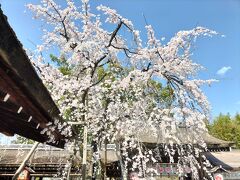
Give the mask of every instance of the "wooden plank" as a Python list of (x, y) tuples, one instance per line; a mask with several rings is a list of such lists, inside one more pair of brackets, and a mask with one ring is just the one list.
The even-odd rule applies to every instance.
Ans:
[(26, 122), (19, 121), (18, 119), (10, 117), (1, 111), (0, 112), (0, 119), (1, 127), (2, 127), (9, 132), (13, 132), (25, 137), (28, 138), (32, 139), (39, 142), (44, 142), (48, 139), (45, 137), (44, 139), (44, 136), (39, 136), (40, 132), (40, 129), (32, 128), (29, 123), (28, 125)]
[[(21, 90), (24, 89), (18, 82), (21, 82), (21, 79), (15, 75), (15, 74), (10, 68), (5, 66), (2, 62), (1, 59), (1, 55), (0, 57), (0, 79), (1, 89), (4, 89), (4, 91), (9, 93), (12, 99), (19, 104), (19, 108), (21, 105), (26, 112), (27, 110), (27, 114), (33, 116), (35, 120), (39, 123), (41, 128), (46, 128), (46, 123), (51, 122), (52, 122), (52, 119), (49, 114), (45, 113), (42, 113), (33, 102), (33, 100), (29, 99), (28, 95), (27, 90)], [(58, 132), (57, 131), (53, 132), (54, 135), (56, 140), (63, 139), (65, 138)], [(17, 79), (13, 79), (14, 76)]]
[[(13, 116), (20, 117), (26, 121), (28, 121), (31, 115), (31, 121), (36, 123), (37, 124), (40, 122), (37, 119), (33, 118), (32, 114), (28, 114), (26, 111), (28, 110), (23, 108), (22, 109), (20, 113), (19, 111), (21, 107), (22, 106), (15, 104), (17, 103), (12, 102), (12, 98), (10, 95), (9, 101), (8, 99), (5, 103), (3, 100), (7, 93), (4, 93), (4, 92), (0, 90), (0, 109), (7, 111), (8, 111), (8, 112), (13, 114)], [(45, 127), (47, 126), (43, 125), (41, 126)]]
[[(8, 101), (9, 102), (0, 101), (0, 109), (6, 110), (10, 112), (11, 113), (12, 113), (16, 116), (20, 116), (25, 119), (26, 119), (26, 122), (30, 116), (24, 112), (25, 111), (20, 109), (22, 108), (18, 106), (13, 103)], [(22, 110), (21, 111), (21, 112), (18, 111)]]
[[(16, 121), (21, 121), (29, 124), (31, 128), (36, 128), (38, 124), (36, 121), (35, 123), (32, 119), (29, 123), (28, 121), (29, 117), (27, 114), (23, 113), (19, 113), (19, 114), (10, 110), (7, 107), (6, 109), (7, 105), (6, 107), (5, 104), (0, 102), (0, 112), (2, 116), (0, 118), (2, 118), (4, 121), (4, 116), (7, 116), (5, 117), (10, 118)], [(41, 128), (40, 126), (39, 128)]]
[[(6, 106), (4, 107), (3, 103), (1, 104), (0, 102), (0, 122), (1, 126), (0, 131), (3, 132), (8, 135), (14, 135), (15, 133), (30, 139), (32, 139), (39, 142), (45, 142), (48, 140), (48, 136), (40, 133), (43, 129), (40, 125), (38, 128), (38, 123), (34, 122), (35, 121), (28, 122), (28, 119), (26, 119), (27, 115), (23, 113), (18, 114), (18, 113), (10, 111)], [(52, 145), (63, 148), (64, 146), (65, 141), (62, 139), (57, 139), (59, 137), (56, 137), (56, 140), (60, 141), (59, 142), (58, 144), (53, 143), (49, 143), (47, 144)]]

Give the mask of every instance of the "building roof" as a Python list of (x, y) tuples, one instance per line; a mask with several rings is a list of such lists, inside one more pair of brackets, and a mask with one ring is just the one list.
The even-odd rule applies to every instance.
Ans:
[(234, 142), (230, 141), (226, 141), (221, 139), (219, 139), (207, 133), (206, 133), (203, 138), (204, 138), (205, 143), (209, 146), (213, 146), (226, 147), (230, 147), (234, 145)]
[[(75, 156), (72, 160), (73, 152), (69, 150), (65, 150), (45, 145), (39, 145), (37, 149), (33, 154), (27, 163), (25, 168), (30, 171), (31, 176), (35, 176), (53, 177), (60, 175), (61, 177), (61, 170), (67, 167), (71, 162), (71, 171), (70, 176), (80, 176), (80, 170), (81, 160), (79, 156)], [(3, 179), (1, 177), (12, 177), (15, 173), (19, 167), (25, 157), (32, 147), (32, 145), (14, 144), (8, 145), (0, 145), (0, 175), (0, 179)]]
[[(176, 129), (175, 136), (178, 138), (176, 139), (172, 138), (170, 139), (164, 138), (167, 137), (163, 135), (161, 130), (159, 133), (154, 133), (150, 131), (145, 130), (140, 132), (138, 136), (139, 141), (144, 142), (142, 143), (159, 144), (166, 144), (170, 142), (178, 144), (197, 144), (196, 138), (193, 133), (192, 131), (185, 127), (180, 127)], [(235, 143), (230, 141), (225, 141), (217, 138), (211, 135), (207, 132), (203, 134), (203, 139), (205, 143), (206, 143), (208, 147), (230, 147)]]
[[(12, 135), (16, 134), (41, 142), (46, 142), (49, 137), (40, 133), (46, 126), (47, 123), (52, 122), (57, 118), (61, 120), (59, 116), (59, 111), (52, 99), (49, 93), (36, 72), (33, 67), (21, 44), (18, 40), (14, 32), (8, 23), (7, 18), (0, 9), (0, 85), (0, 132), (6, 135), (14, 136)], [(65, 139), (56, 129), (53, 133), (57, 143), (49, 143), (55, 146), (64, 147)]]
[(234, 150), (226, 152), (208, 152), (206, 156), (209, 161), (215, 166), (220, 166), (227, 170), (240, 170), (240, 150), (238, 150), (234, 149)]
[[(49, 166), (53, 165), (66, 164), (70, 157), (73, 153), (68, 150), (65, 150), (44, 145), (39, 145), (39, 146), (32, 156), (28, 162), (28, 165), (35, 166), (39, 166), (43, 165), (45, 166), (49, 165)], [(33, 145), (19, 145), (12, 144), (10, 145), (0, 145), (0, 165), (10, 166), (13, 165), (20, 165), (30, 150), (32, 146)], [(75, 164), (80, 164), (81, 160), (76, 157), (74, 159)]]

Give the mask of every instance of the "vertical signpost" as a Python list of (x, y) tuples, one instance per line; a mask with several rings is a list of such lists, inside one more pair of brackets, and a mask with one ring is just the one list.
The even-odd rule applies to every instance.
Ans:
[(87, 130), (87, 126), (85, 124), (84, 128), (84, 132), (83, 147), (83, 153), (82, 168), (82, 180), (85, 180), (86, 178), (86, 166), (87, 152), (87, 132), (88, 134)]

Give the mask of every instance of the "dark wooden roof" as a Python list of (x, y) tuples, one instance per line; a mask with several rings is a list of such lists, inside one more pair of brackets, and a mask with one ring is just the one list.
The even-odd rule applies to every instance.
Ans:
[(221, 165), (224, 169), (229, 170), (240, 171), (240, 150), (238, 149), (232, 149), (231, 151), (223, 152), (210, 152), (206, 153), (206, 156), (209, 161), (215, 166), (219, 166)]
[[(70, 158), (70, 157), (73, 153), (73, 152), (66, 150), (49, 146), (47, 145), (39, 145), (35, 152), (34, 153), (31, 157), (28, 162), (29, 165), (34, 166), (39, 165), (37, 166), (44, 165), (54, 165), (58, 166), (60, 164), (66, 164)], [(12, 144), (10, 145), (0, 145), (0, 166), (7, 165), (20, 165), (27, 154), (31, 150), (32, 146), (31, 144), (27, 145), (21, 144)], [(74, 164), (80, 164), (81, 161), (80, 158), (75, 157), (73, 160)]]
[[(17, 134), (41, 142), (45, 142), (49, 139), (47, 136), (40, 133), (48, 122), (53, 122), (55, 118), (60, 119), (59, 115), (59, 111), (52, 99), (49, 93), (36, 72), (33, 67), (21, 44), (18, 40), (14, 32), (8, 23), (7, 18), (0, 8), (0, 125), (0, 132), (6, 135), (11, 135)], [(51, 144), (55, 146), (63, 147), (65, 141), (63, 136), (58, 131), (54, 131), (54, 135), (57, 142)]]

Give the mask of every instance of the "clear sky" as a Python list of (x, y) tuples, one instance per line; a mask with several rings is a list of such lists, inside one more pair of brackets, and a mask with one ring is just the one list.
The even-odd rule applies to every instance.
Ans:
[[(203, 26), (214, 30), (227, 37), (218, 36), (211, 38), (200, 38), (197, 42), (193, 57), (193, 60), (203, 65), (207, 70), (200, 72), (200, 77), (205, 79), (212, 78), (220, 80), (218, 83), (214, 83), (211, 87), (202, 87), (212, 106), (212, 116), (217, 116), (220, 112), (225, 113), (229, 112), (232, 115), (240, 111), (240, 24), (240, 0), (152, 0), (91, 0), (91, 9), (100, 4), (106, 5), (115, 9), (122, 15), (133, 21), (137, 29), (141, 30), (142, 34), (146, 33), (144, 29), (145, 23), (142, 14), (144, 13), (149, 25), (150, 23), (155, 30), (158, 37), (166, 37), (166, 41), (174, 35), (177, 31), (191, 29), (197, 26)], [(32, 19), (32, 14), (23, 6), (28, 3), (36, 3), (40, 0), (0, 0), (3, 10), (19, 39), (23, 44), (25, 48), (34, 48), (30, 41), (36, 44), (40, 43), (41, 34), (40, 27), (42, 22), (37, 21)], [(62, 4), (62, 0), (56, 1)], [(28, 12), (24, 13), (25, 9)]]

